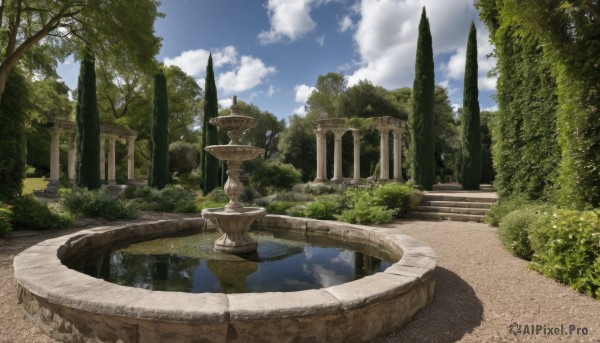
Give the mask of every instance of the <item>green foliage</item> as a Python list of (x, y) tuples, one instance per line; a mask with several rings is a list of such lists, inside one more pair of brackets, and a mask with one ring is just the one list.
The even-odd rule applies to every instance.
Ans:
[(100, 217), (111, 220), (124, 219), (132, 219), (137, 217), (137, 208), (130, 202), (114, 198), (103, 189), (95, 190), (91, 190), (76, 188), (71, 191), (66, 191), (62, 193), (62, 206), (75, 216)]
[(482, 164), (481, 183), (490, 184), (494, 181), (495, 176), (495, 172), (492, 160), (492, 137), (490, 129), (490, 122), (494, 120), (496, 115), (499, 112), (492, 112), (484, 111), (480, 113), (481, 125), (482, 151)]
[(410, 152), (413, 163), (411, 170), (411, 174), (417, 184), (421, 185), (427, 190), (431, 190), (435, 181), (435, 161), (434, 157), (435, 145), (435, 140), (433, 135), (434, 117), (433, 111), (435, 86), (433, 54), (432, 45), (432, 39), (429, 26), (429, 22), (426, 16), (425, 8), (423, 8), (419, 28), (419, 34), (417, 44), (417, 48), (415, 70), (415, 78), (413, 86), (413, 109), (409, 118), (409, 125), (411, 141), (410, 148)]
[(223, 188), (215, 188), (204, 198), (206, 199), (215, 202), (221, 203), (225, 203), (229, 202), (229, 198), (226, 193), (225, 193)]
[(0, 239), (6, 238), (9, 234), (12, 229), (12, 224), (11, 226), (10, 220), (12, 215), (10, 206), (1, 202), (0, 203)]
[(170, 143), (169, 150), (169, 168), (171, 173), (184, 174), (188, 174), (197, 168), (198, 166), (199, 155), (198, 146), (193, 144), (181, 141)]
[(389, 223), (393, 217), (391, 211), (384, 206), (378, 205), (373, 205), (369, 198), (359, 198), (354, 204), (353, 208), (343, 211), (340, 215), (336, 216), (336, 219), (344, 222), (362, 224), (380, 224)]
[(386, 209), (393, 210), (397, 216), (402, 216), (407, 213), (410, 208), (411, 198), (413, 194), (413, 189), (409, 186), (397, 183), (390, 183), (375, 187), (372, 192), (375, 201), (374, 202), (375, 205), (382, 206)]
[(485, 215), (484, 222), (488, 223), (494, 226), (498, 227), (503, 218), (511, 212), (527, 206), (536, 204), (536, 202), (523, 197), (516, 197), (512, 198), (501, 199), (492, 205), (490, 211)]
[(213, 68), (212, 55), (209, 55), (206, 71), (205, 86), (204, 113), (203, 131), (201, 148), (203, 173), (203, 192), (205, 195), (212, 191), (219, 184), (219, 161), (213, 156), (204, 150), (208, 145), (219, 145), (217, 127), (209, 123), (210, 119), (218, 116), (218, 106), (217, 91), (215, 81)]
[(351, 207), (351, 200), (348, 196), (340, 195), (323, 195), (316, 197), (314, 202), (309, 203), (305, 211), (305, 215), (310, 218), (326, 220), (331, 220), (335, 219), (335, 216), (340, 214)]
[(442, 182), (457, 181), (460, 168), (458, 161), (460, 153), (460, 144), (459, 133), (453, 110), (447, 90), (440, 86), (436, 86), (435, 91), (435, 95), (434, 116), (435, 124), (434, 123), (436, 176)]
[(269, 203), (267, 207), (266, 206), (267, 213), (272, 214), (287, 214), (288, 209), (289, 209), (299, 204), (297, 202), (287, 201), (274, 201), (270, 203)]
[(336, 189), (330, 185), (322, 183), (309, 183), (311, 184), (306, 184), (303, 188), (303, 192), (307, 193), (308, 194), (317, 195), (332, 194), (336, 193)]
[(152, 162), (149, 173), (148, 186), (163, 189), (169, 181), (169, 153), (168, 130), (169, 114), (168, 99), (166, 85), (166, 79), (162, 71), (155, 75), (154, 82), (153, 114), (152, 137)]
[(532, 227), (530, 236), (532, 248), (535, 252), (532, 258), (531, 268), (570, 286), (575, 289), (590, 296), (600, 299), (600, 251), (598, 247), (600, 239), (600, 210), (590, 211), (556, 210), (542, 216)]
[(81, 63), (77, 94), (76, 119), (76, 185), (81, 188), (86, 188), (91, 190), (100, 188), (100, 163), (99, 159), (100, 151), (100, 128), (96, 89), (95, 61), (92, 55), (87, 51)]
[(461, 182), (464, 189), (473, 190), (478, 190), (481, 181), (482, 159), (482, 147), (480, 127), (480, 111), (478, 99), (478, 75), (477, 52), (476, 30), (474, 22), (472, 21), (468, 41), (464, 81), (463, 104), (463, 111), (461, 119), (462, 133), (462, 155)]
[(247, 171), (251, 173), (249, 182), (251, 187), (255, 188), (259, 193), (266, 194), (270, 191), (290, 188), (295, 184), (300, 183), (301, 179), (301, 174), (291, 165), (283, 163), (277, 160), (273, 160), (265, 161), (257, 158), (253, 171)]
[(384, 116), (389, 116), (397, 118), (406, 119), (409, 115), (405, 112), (401, 112), (399, 108), (394, 105), (387, 97), (387, 92), (384, 88), (377, 86), (366, 80), (362, 80), (357, 84), (348, 88), (342, 95), (339, 100), (339, 106), (338, 113), (342, 114), (347, 117), (357, 117), (362, 118)]
[(21, 195), (23, 188), (23, 179), (25, 178), (26, 156), (26, 150), (25, 121), (31, 108), (29, 87), (25, 78), (18, 70), (14, 70), (9, 76), (8, 84), (0, 103), (0, 201), (10, 202)]
[(218, 202), (210, 200), (205, 200), (201, 202), (199, 202), (196, 206), (196, 212), (200, 212), (205, 209), (210, 208), (222, 208), (229, 202)]
[(196, 212), (196, 197), (194, 193), (180, 186), (168, 185), (166, 187), (160, 190), (155, 188), (149, 187), (140, 188), (135, 191), (134, 196), (135, 198), (134, 203), (137, 208), (141, 210), (151, 211), (168, 212), (193, 213)]
[(530, 260), (534, 252), (531, 247), (529, 236), (531, 228), (545, 211), (552, 210), (547, 205), (529, 205), (515, 210), (509, 213), (501, 219), (498, 231), (498, 236), (503, 246), (513, 255), (525, 259)]
[(341, 96), (347, 91), (347, 77), (340, 73), (329, 72), (325, 75), (319, 75), (316, 82), (314, 91), (310, 95), (307, 100), (306, 108), (307, 112), (307, 117), (321, 119), (337, 117), (344, 114), (339, 111), (339, 105)]
[(281, 135), (278, 148), (283, 162), (291, 164), (301, 171), (301, 180), (304, 182), (312, 181), (316, 176), (316, 140), (311, 120), (304, 116), (293, 115), (289, 118), (290, 124), (288, 127)]
[(39, 201), (32, 195), (27, 195), (16, 199), (12, 203), (12, 213), (11, 220), (13, 227), (17, 228), (37, 230), (44, 230), (63, 229), (68, 227), (71, 225), (72, 221), (71, 217), (64, 215), (54, 213), (48, 206), (48, 205)]

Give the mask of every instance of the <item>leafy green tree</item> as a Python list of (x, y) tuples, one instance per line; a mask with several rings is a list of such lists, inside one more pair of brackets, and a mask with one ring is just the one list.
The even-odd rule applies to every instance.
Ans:
[(78, 95), (76, 111), (76, 186), (91, 190), (100, 188), (100, 164), (99, 160), (100, 150), (100, 128), (96, 89), (96, 84), (95, 61), (93, 56), (87, 51), (81, 63), (77, 94)]
[(458, 179), (459, 166), (457, 163), (460, 146), (459, 134), (453, 109), (451, 105), (447, 90), (440, 86), (436, 86), (435, 91), (434, 117), (435, 155), (435, 163), (436, 177), (443, 182), (449, 179), (454, 180)]
[(557, 165), (561, 158), (561, 150), (558, 143), (557, 126), (557, 114), (558, 102), (556, 81), (551, 71), (551, 66), (545, 56), (539, 40), (534, 37), (523, 37), (516, 34), (516, 29), (504, 15), (503, 4), (493, 0), (482, 0), (477, 4), (482, 20), (490, 30), (490, 39), (494, 43), (497, 62), (496, 71), (498, 75), (497, 94), (499, 109), (489, 122), (492, 135), (492, 155), (495, 174), (494, 185), (501, 199), (518, 196), (533, 199), (552, 199), (557, 187), (556, 183)]
[(481, 177), (481, 163), (482, 154), (480, 124), (480, 111), (478, 99), (478, 86), (477, 81), (478, 75), (477, 52), (476, 29), (473, 21), (471, 24), (467, 46), (467, 52), (465, 70), (463, 96), (463, 113), (461, 120), (462, 136), (461, 134), (462, 155), (461, 182), (464, 189), (473, 190), (478, 190), (480, 185)]
[(219, 161), (209, 153), (204, 150), (207, 146), (219, 144), (217, 127), (209, 123), (210, 119), (218, 116), (218, 100), (213, 68), (212, 55), (209, 55), (208, 63), (206, 68), (205, 89), (204, 111), (203, 130), (201, 149), (203, 157), (203, 193), (206, 195), (219, 185)]
[(169, 114), (171, 119), (169, 122), (169, 133), (170, 141), (182, 140), (188, 142), (199, 142), (198, 128), (200, 124), (202, 108), (203, 90), (192, 77), (188, 75), (176, 66), (168, 66), (163, 68), (167, 82), (167, 86), (169, 105)]
[(482, 164), (481, 183), (490, 184), (494, 181), (495, 175), (492, 158), (492, 138), (490, 126), (492, 121), (496, 118), (497, 112), (482, 111), (480, 114), (481, 118), (481, 122), (482, 152)]
[(344, 74), (330, 72), (325, 75), (319, 75), (315, 85), (315, 89), (308, 98), (306, 107), (308, 115), (309, 116), (321, 119), (328, 118), (332, 118), (340, 116), (339, 109), (339, 104), (340, 98), (345, 92), (347, 88), (347, 79)]
[(423, 8), (419, 28), (419, 33), (417, 45), (415, 72), (415, 78), (413, 86), (413, 110), (409, 119), (409, 127), (411, 139), (410, 151), (413, 164), (411, 168), (412, 176), (416, 183), (422, 186), (427, 190), (431, 190), (435, 181), (435, 161), (434, 157), (435, 147), (435, 142), (433, 134), (434, 118), (433, 105), (434, 107), (434, 95), (435, 89), (432, 41), (429, 24), (426, 14), (425, 8)]
[(154, 20), (161, 15), (158, 11), (159, 2), (155, 0), (110, 0), (106, 1), (84, 0), (47, 1), (43, 0), (4, 0), (0, 12), (0, 20), (2, 31), (7, 33), (0, 38), (2, 63), (0, 61), (0, 100), (4, 92), (10, 71), (22, 60), (32, 67), (41, 66), (46, 73), (53, 72), (57, 59), (61, 60), (73, 53), (78, 53), (84, 47), (91, 48), (99, 60), (126, 61), (143, 69), (154, 69), (154, 57), (160, 49), (160, 39), (154, 35)]
[(0, 202), (9, 202), (15, 199), (21, 195), (23, 187), (23, 180), (25, 176), (25, 162), (26, 156), (25, 145), (25, 125), (28, 112), (31, 108), (29, 84), (26, 79), (18, 69), (13, 69), (9, 77), (9, 81), (6, 88), (5, 94), (0, 103)]
[(169, 113), (166, 79), (162, 71), (155, 75), (154, 86), (154, 98), (152, 136), (152, 162), (149, 175), (148, 185), (155, 188), (160, 189), (164, 188), (167, 184), (169, 180), (169, 137), (168, 133)]
[(316, 138), (313, 132), (314, 128), (312, 122), (307, 115), (306, 117), (296, 115), (292, 115), (289, 119), (290, 123), (286, 130), (281, 134), (281, 138), (278, 145), (281, 159), (286, 163), (291, 164), (302, 173), (301, 178), (303, 182), (313, 181), (316, 176)]
[(388, 95), (388, 91), (382, 87), (373, 85), (372, 83), (366, 80), (362, 80), (357, 84), (348, 88), (339, 98), (339, 107), (338, 111), (340, 117), (357, 117), (361, 118), (387, 116), (404, 119), (408, 118), (408, 113), (401, 111), (401, 107), (395, 106)]

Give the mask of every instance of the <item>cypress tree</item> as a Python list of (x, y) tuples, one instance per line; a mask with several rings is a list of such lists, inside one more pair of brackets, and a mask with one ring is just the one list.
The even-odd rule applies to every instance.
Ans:
[(153, 113), (152, 136), (152, 161), (150, 169), (148, 184), (150, 187), (154, 187), (161, 189), (165, 187), (169, 180), (169, 165), (168, 156), (169, 158), (168, 125), (169, 116), (168, 107), (168, 100), (166, 79), (162, 71), (155, 75), (154, 82)]
[(411, 140), (410, 151), (413, 163), (411, 170), (415, 183), (422, 186), (427, 190), (432, 190), (435, 179), (435, 141), (433, 132), (434, 124), (434, 111), (435, 91), (434, 68), (432, 41), (429, 24), (424, 6), (419, 26), (419, 33), (417, 45), (415, 71), (415, 78), (413, 86), (413, 110), (409, 117), (409, 125)]
[(22, 75), (18, 69), (14, 68), (9, 75), (5, 91), (0, 103), (0, 202), (10, 202), (21, 195), (23, 188), (23, 180), (25, 176), (26, 154), (25, 148), (26, 146), (25, 123), (27, 113), (31, 106), (31, 102), (29, 101), (30, 91), (26, 78)]
[(482, 147), (480, 125), (480, 109), (478, 99), (478, 75), (477, 52), (476, 29), (472, 21), (468, 40), (464, 80), (463, 101), (463, 111), (461, 120), (462, 132), (461, 141), (462, 153), (461, 181), (463, 189), (474, 190), (478, 190), (480, 185), (481, 178), (482, 158)]
[(96, 189), (100, 188), (100, 163), (99, 159), (100, 151), (100, 129), (96, 87), (95, 59), (87, 50), (80, 65), (80, 73), (78, 81), (78, 96), (76, 110), (76, 185), (81, 188)]
[(217, 127), (209, 123), (210, 119), (218, 116), (218, 102), (217, 93), (213, 69), (212, 56), (210, 53), (206, 70), (205, 87), (204, 115), (203, 126), (203, 139), (204, 145), (202, 149), (204, 157), (203, 166), (203, 182), (204, 180), (203, 191), (204, 195), (208, 194), (211, 191), (218, 186), (219, 180), (219, 161), (209, 153), (204, 152), (204, 147), (218, 144), (218, 136)]

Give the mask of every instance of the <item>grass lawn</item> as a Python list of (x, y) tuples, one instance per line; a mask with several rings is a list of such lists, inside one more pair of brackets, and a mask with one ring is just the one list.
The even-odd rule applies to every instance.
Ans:
[(24, 181), (24, 188), (22, 194), (24, 195), (28, 194), (32, 194), (34, 189), (43, 189), (47, 187), (48, 181), (45, 181), (44, 178), (26, 178)]

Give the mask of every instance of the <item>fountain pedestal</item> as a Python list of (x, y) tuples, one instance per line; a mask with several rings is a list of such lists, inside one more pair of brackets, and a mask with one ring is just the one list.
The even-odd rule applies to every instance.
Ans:
[(265, 216), (266, 212), (265, 208), (244, 208), (239, 201), (240, 196), (243, 190), (243, 185), (239, 179), (241, 162), (255, 158), (264, 152), (264, 149), (247, 145), (242, 145), (239, 140), (244, 130), (255, 127), (256, 123), (254, 118), (237, 114), (238, 106), (235, 96), (231, 108), (231, 114), (210, 119), (210, 123), (227, 131), (231, 141), (226, 145), (218, 145), (208, 146), (204, 149), (219, 160), (227, 161), (228, 168), (227, 172), (228, 178), (224, 186), (224, 190), (230, 200), (224, 208), (210, 208), (202, 210), (202, 216), (214, 223), (223, 234), (216, 242), (214, 246), (216, 251), (236, 254), (254, 252), (257, 248), (257, 242), (248, 233), (251, 224), (256, 220)]

